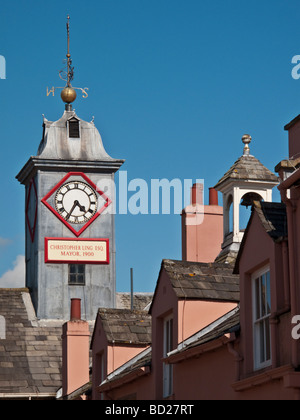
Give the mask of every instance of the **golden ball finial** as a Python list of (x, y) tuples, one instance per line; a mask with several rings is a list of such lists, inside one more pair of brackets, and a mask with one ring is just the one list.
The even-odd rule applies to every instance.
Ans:
[(69, 104), (75, 101), (77, 95), (75, 89), (71, 87), (67, 86), (62, 90), (61, 95), (61, 97), (63, 101), (64, 102), (68, 104)]

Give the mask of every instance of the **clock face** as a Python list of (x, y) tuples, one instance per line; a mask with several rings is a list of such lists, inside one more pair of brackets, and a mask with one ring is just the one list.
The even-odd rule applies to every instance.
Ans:
[(98, 205), (96, 192), (88, 183), (76, 180), (64, 184), (57, 190), (55, 197), (55, 206), (57, 211), (63, 219), (70, 223), (83, 224), (89, 221), (96, 213)]
[(87, 175), (81, 172), (69, 172), (60, 182), (51, 189), (41, 201), (72, 233), (78, 237), (106, 210), (108, 206), (112, 204), (112, 200), (92, 182)]

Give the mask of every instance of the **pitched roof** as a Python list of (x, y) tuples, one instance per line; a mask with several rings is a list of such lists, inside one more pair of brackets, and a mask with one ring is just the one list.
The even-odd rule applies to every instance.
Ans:
[(224, 182), (230, 179), (241, 180), (266, 181), (264, 182), (278, 183), (278, 177), (261, 163), (258, 159), (251, 155), (242, 155), (224, 175), (217, 183), (214, 188), (218, 189)]
[[(153, 293), (134, 293), (133, 298), (133, 309), (138, 311), (142, 311), (146, 310), (146, 309), (151, 302), (153, 297)], [(121, 292), (117, 292), (116, 295), (116, 308), (119, 309), (131, 309), (131, 293)]]
[(233, 272), (238, 275), (239, 271), (239, 264), (241, 256), (243, 252), (244, 247), (247, 240), (248, 233), (251, 227), (252, 221), (255, 214), (258, 216), (261, 223), (267, 234), (276, 242), (280, 241), (287, 238), (288, 233), (286, 207), (285, 203), (262, 202), (254, 201), (252, 208), (252, 212), (246, 229), (243, 237)]
[(140, 345), (146, 345), (151, 344), (151, 317), (146, 311), (133, 311), (125, 309), (110, 309), (100, 308), (97, 315), (101, 320), (108, 342), (112, 343)]
[(285, 237), (287, 237), (287, 222), (286, 205), (283, 203), (261, 202), (254, 202), (253, 206), (254, 210), (258, 215), (261, 221), (263, 226), (268, 234), (275, 240)]
[(28, 289), (0, 289), (0, 312), (1, 320), (4, 332), (0, 337), (0, 398), (8, 399), (18, 394), (20, 398), (55, 398), (57, 389), (61, 386), (61, 369), (62, 359), (61, 336), (62, 333), (61, 326), (53, 327), (49, 327), (33, 326), (26, 308), (25, 301), (30, 296)]
[(239, 277), (232, 273), (232, 267), (227, 264), (215, 263), (205, 263), (169, 260), (162, 260), (162, 268), (167, 272), (173, 288), (176, 294), (179, 299), (197, 299), (223, 301), (235, 302), (239, 302), (240, 297), (239, 282)]

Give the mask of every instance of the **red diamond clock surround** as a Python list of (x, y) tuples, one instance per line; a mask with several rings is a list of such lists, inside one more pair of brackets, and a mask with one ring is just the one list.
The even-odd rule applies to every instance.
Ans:
[(41, 201), (75, 236), (79, 237), (103, 212), (112, 202), (83, 172), (69, 172)]

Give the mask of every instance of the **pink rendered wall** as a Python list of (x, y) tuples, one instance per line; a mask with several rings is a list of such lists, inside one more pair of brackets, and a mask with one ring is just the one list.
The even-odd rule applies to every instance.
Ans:
[(175, 364), (173, 369), (174, 383), (174, 398), (177, 400), (273, 400), (294, 399), (295, 395), (293, 388), (284, 388), (282, 378), (277, 380), (265, 381), (260, 385), (253, 386), (250, 385), (242, 391), (237, 391), (233, 388), (236, 382), (235, 373), (235, 365), (234, 356), (229, 352), (226, 344), (212, 351), (204, 353), (192, 358), (184, 360), (180, 363)]
[(120, 399), (124, 400), (128, 399), (133, 400), (155, 400), (155, 392), (153, 382), (153, 374), (149, 374), (138, 378), (131, 382), (122, 384), (122, 386), (115, 388), (109, 392), (109, 398), (113, 400), (120, 400)]
[[(300, 197), (299, 185), (300, 173), (299, 168), (296, 173), (298, 180), (295, 180), (295, 185), (290, 190), (290, 200), (286, 200), (287, 207), (288, 223), (289, 251), (290, 287), (290, 292), (291, 300), (290, 298), (291, 310), (291, 319), (295, 316), (300, 316), (300, 257), (299, 259), (300, 251)], [(296, 340), (292, 339), (292, 362), (294, 366), (300, 366), (300, 339)], [(300, 132), (297, 140), (300, 142)]]
[(193, 300), (180, 300), (178, 303), (178, 343), (193, 335), (205, 327), (230, 311), (236, 307), (237, 303)]
[(143, 351), (147, 346), (113, 345), (109, 345), (107, 349), (107, 375), (108, 375), (115, 370)]
[(77, 389), (89, 382), (89, 336), (90, 336), (88, 323), (84, 321), (69, 321), (63, 325), (63, 334), (62, 338), (63, 354), (63, 363), (62, 367), (63, 375), (63, 396), (68, 395)]
[(221, 250), (221, 246), (223, 239), (223, 208), (219, 206), (215, 205), (204, 206), (204, 213), (196, 213), (196, 208), (191, 205), (184, 210), (182, 214), (182, 259), (187, 261), (208, 262), (213, 262)]
[(234, 382), (235, 365), (233, 356), (229, 354), (227, 347), (223, 347), (214, 351), (202, 354), (200, 357), (188, 359), (174, 365), (173, 371), (175, 399), (184, 400), (205, 400), (232, 399), (236, 396), (230, 384)]

